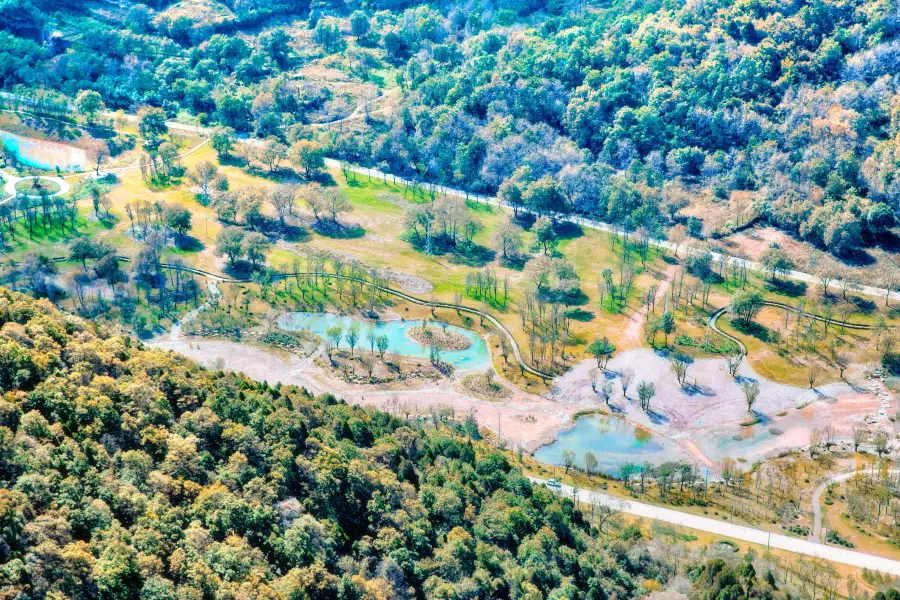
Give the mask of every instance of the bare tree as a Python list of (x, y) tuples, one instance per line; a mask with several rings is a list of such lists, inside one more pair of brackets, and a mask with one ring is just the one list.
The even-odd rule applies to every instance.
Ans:
[(854, 451), (858, 451), (860, 446), (867, 440), (868, 436), (868, 431), (865, 426), (861, 424), (853, 425), (852, 432), (852, 438), (854, 447)]
[(808, 383), (810, 388), (814, 388), (816, 382), (821, 372), (821, 367), (816, 363), (810, 360), (807, 365), (806, 371)]
[(281, 184), (272, 189), (269, 195), (269, 199), (278, 216), (282, 229), (285, 225), (287, 215), (292, 214), (298, 195), (298, 191), (296, 186), (288, 184)]
[(838, 367), (841, 379), (843, 378), (845, 369), (848, 367), (851, 361), (851, 357), (849, 353), (845, 352), (837, 352), (834, 356), (834, 364)]
[(810, 457), (814, 458), (818, 451), (818, 449), (822, 442), (823, 434), (822, 429), (815, 428), (810, 431), (810, 444), (809, 449)]
[(679, 385), (684, 386), (686, 381), (687, 371), (689, 366), (692, 361), (691, 357), (682, 352), (676, 351), (669, 355), (670, 368), (676, 376)]
[(747, 410), (751, 412), (753, 406), (756, 402), (760, 393), (760, 384), (756, 381), (745, 381), (740, 384), (747, 406)]
[(620, 381), (623, 391), (623, 395), (627, 397), (627, 393), (628, 389), (634, 381), (635, 376), (635, 372), (633, 368), (627, 366), (622, 372), (620, 377)]
[(874, 444), (876, 453), (880, 456), (888, 452), (889, 448), (890, 437), (887, 431), (883, 429), (878, 429), (873, 436), (873, 444)]
[(592, 368), (589, 372), (590, 383), (593, 392), (596, 393), (598, 392), (598, 384), (602, 381), (603, 377), (601, 371), (597, 368)]
[(568, 473), (571, 468), (575, 465), (576, 456), (574, 452), (568, 449), (563, 451), (562, 455), (565, 472)]
[(621, 505), (617, 502), (611, 502), (603, 500), (598, 495), (593, 495), (591, 500), (592, 516), (597, 528), (601, 533), (605, 534), (607, 525), (622, 511)]
[(87, 154), (95, 168), (95, 174), (99, 176), (99, 171), (102, 164), (110, 155), (109, 150), (105, 142), (98, 139), (92, 139), (88, 146)]
[(585, 466), (585, 470), (588, 475), (593, 475), (596, 471), (599, 463), (594, 453), (590, 452), (586, 452), (584, 458)]
[(736, 352), (725, 357), (726, 366), (730, 375), (735, 378), (743, 358), (743, 356), (740, 352)]
[(605, 381), (601, 387), (600, 394), (603, 398), (607, 406), (609, 405), (611, 398), (613, 394), (613, 383), (610, 381)]
[(197, 164), (195, 168), (189, 172), (188, 178), (199, 188), (199, 195), (204, 202), (209, 200), (211, 188), (218, 174), (218, 170), (216, 165), (209, 161), (204, 161)]

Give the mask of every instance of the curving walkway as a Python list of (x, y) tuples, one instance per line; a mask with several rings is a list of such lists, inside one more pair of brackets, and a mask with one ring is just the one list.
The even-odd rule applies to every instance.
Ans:
[[(847, 480), (856, 475), (866, 473), (862, 470), (854, 471), (833, 476), (821, 484), (814, 492), (811, 499), (814, 516), (813, 530), (809, 540), (821, 544), (822, 522), (821, 496), (830, 484), (841, 482)], [(889, 471), (895, 473), (898, 471)]]
[[(343, 161), (325, 158), (326, 165), (335, 168), (345, 168), (352, 172), (378, 178), (391, 178), (393, 182), (408, 185), (424, 185), (422, 182), (401, 177), (375, 169), (351, 165)], [(486, 196), (440, 185), (424, 183), (429, 188), (445, 195), (469, 199), (507, 209), (513, 208), (494, 196)], [(558, 213), (552, 215), (558, 220), (573, 222), (584, 227), (617, 235), (621, 235), (619, 228), (609, 224), (575, 215)], [(208, 127), (188, 125), (173, 121), (167, 121), (167, 127), (171, 130), (209, 137), (215, 129)], [(862, 294), (893, 299), (900, 299), (900, 290), (894, 291), (875, 286), (863, 285), (857, 290)], [(818, 277), (801, 271), (793, 270), (784, 275), (789, 279), (818, 285), (822, 282)], [(654, 246), (677, 251), (678, 247), (666, 240), (651, 240), (650, 244)], [(0, 91), (0, 99), (4, 99), (28, 103), (28, 98), (19, 98), (12, 93)], [(748, 269), (759, 272), (769, 272), (760, 263), (747, 260), (746, 265)], [(248, 137), (240, 140), (251, 145), (261, 145), (263, 140)], [(721, 262), (729, 258), (717, 252), (711, 252), (714, 261)], [(831, 289), (839, 289), (839, 282), (833, 281), (827, 286)], [(365, 106), (363, 102), (348, 119), (354, 116), (358, 117), (358, 111)], [(137, 121), (137, 116), (129, 114), (125, 118), (132, 122)], [(393, 89), (371, 100), (373, 101), (382, 98)], [(10, 112), (29, 112), (27, 111), (4, 109)], [(338, 119), (335, 123), (345, 119)]]
[[(868, 331), (875, 329), (874, 325), (841, 321), (839, 320), (826, 318), (806, 311), (803, 316), (813, 320), (848, 329)], [(722, 330), (717, 326), (717, 322), (720, 317), (728, 311), (728, 307), (724, 307), (719, 309), (710, 316), (708, 322), (711, 329), (722, 336), (732, 341), (737, 344), (743, 356), (747, 354), (747, 348), (741, 340), (734, 336)], [(760, 305), (777, 308), (794, 313), (797, 309), (787, 304), (770, 301), (761, 301)], [(890, 328), (894, 328), (898, 326), (887, 326)]]
[[(7, 196), (0, 199), (0, 205), (7, 203), (18, 195), (15, 186), (21, 181), (32, 180), (34, 177), (18, 177), (11, 174), (0, 168), (0, 178), (6, 181), (3, 189)], [(67, 194), (71, 189), (70, 184), (63, 179), (58, 177), (44, 176), (38, 176), (39, 180), (49, 181), (59, 186), (60, 190), (52, 194), (48, 197), (55, 197)], [(40, 199), (42, 196), (34, 195), (26, 195), (31, 199)]]
[[(499, 320), (489, 313), (473, 308), (446, 302), (426, 300), (391, 287), (373, 283), (364, 279), (349, 276), (326, 273), (317, 273), (319, 277), (338, 279), (359, 283), (373, 287), (378, 290), (418, 305), (436, 308), (444, 308), (475, 315), (488, 321), (509, 343), (520, 369), (544, 380), (551, 379), (553, 375), (539, 370), (527, 364), (524, 360), (517, 342), (510, 332)], [(219, 283), (249, 284), (253, 282), (249, 279), (240, 279), (218, 274), (187, 266), (172, 265), (165, 263), (161, 263), (162, 268), (181, 271), (205, 277)], [(306, 272), (277, 274), (280, 279), (304, 276), (311, 274)], [(117, 256), (118, 260), (125, 262), (131, 262), (131, 257)]]
[[(390, 178), (393, 182), (408, 185), (424, 186), (429, 189), (448, 196), (458, 197), (512, 210), (513, 207), (494, 196), (488, 196), (467, 192), (467, 191), (435, 184), (430, 184), (397, 176), (374, 169), (356, 166), (334, 159), (326, 159), (326, 166), (340, 168), (356, 173), (382, 179)], [(621, 236), (621, 230), (616, 226), (576, 215), (564, 213), (548, 213), (557, 220), (571, 222), (586, 228)], [(888, 290), (875, 286), (863, 285), (857, 291), (863, 294), (883, 298), (900, 299), (900, 291)], [(801, 271), (792, 270), (785, 274), (785, 278), (821, 286), (820, 278)], [(675, 251), (685, 246), (677, 246), (665, 240), (650, 240), (650, 245)], [(745, 260), (747, 268), (754, 271), (765, 273), (770, 271), (758, 262)], [(718, 252), (711, 252), (712, 259), (717, 262), (732, 259)], [(839, 281), (829, 282), (829, 289), (840, 289)], [(520, 207), (519, 212), (529, 212), (526, 208)]]

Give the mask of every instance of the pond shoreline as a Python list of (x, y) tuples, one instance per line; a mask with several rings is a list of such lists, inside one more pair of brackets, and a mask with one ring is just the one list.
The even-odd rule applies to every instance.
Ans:
[[(883, 406), (871, 385), (853, 387), (845, 383), (823, 385), (813, 390), (778, 384), (760, 376), (744, 361), (736, 379), (728, 375), (721, 359), (698, 359), (689, 369), (690, 385), (682, 386), (677, 383), (664, 354), (648, 349), (635, 349), (621, 353), (610, 362), (604, 374), (607, 380), (615, 380), (616, 386), (608, 419), (646, 428), (658, 439), (672, 444), (669, 460), (689, 460), (712, 468), (725, 457), (735, 458), (748, 464), (808, 446), (812, 429), (833, 425), (840, 439), (849, 439), (853, 425), (863, 421), (892, 429)], [(588, 402), (600, 407), (602, 400), (591, 390), (589, 373), (594, 367), (593, 361), (587, 360), (575, 366), (554, 382), (554, 395), (560, 402), (581, 404)], [(738, 383), (747, 380), (759, 381), (762, 391), (754, 410), (754, 426), (742, 426), (747, 420), (747, 409)], [(634, 389), (640, 380), (652, 382), (657, 390), (649, 411), (639, 408)], [(638, 375), (626, 398), (619, 385), (621, 372), (627, 368), (633, 368)], [(559, 432), (551, 446), (558, 456), (571, 433), (571, 428)], [(586, 440), (576, 440), (569, 445), (582, 451), (603, 452), (599, 444), (592, 448)], [(573, 429), (584, 419), (592, 419), (588, 416), (574, 419)], [(543, 449), (545, 457), (553, 453)]]
[[(430, 347), (423, 344), (410, 335), (410, 331), (423, 325), (424, 319), (407, 320), (402, 318), (398, 320), (382, 320), (374, 321), (351, 315), (341, 315), (334, 313), (288, 312), (279, 317), (277, 324), (279, 328), (285, 331), (309, 330), (324, 340), (328, 340), (328, 331), (335, 327), (341, 329), (341, 336), (335, 346), (340, 348), (342, 343), (347, 344), (346, 334), (354, 327), (358, 336), (357, 344), (361, 347), (367, 347), (369, 334), (387, 338), (388, 347), (387, 351), (411, 358), (430, 359)], [(464, 349), (442, 351), (441, 360), (460, 370), (481, 370), (489, 368), (492, 363), (492, 357), (486, 337), (478, 332), (453, 325), (447, 325), (447, 330), (469, 340), (469, 346)]]
[[(186, 340), (174, 331), (167, 341), (149, 344), (181, 352), (207, 365), (214, 358), (223, 358), (225, 368), (244, 371), (251, 378), (305, 386), (314, 393), (331, 392), (351, 403), (375, 406), (384, 410), (397, 411), (397, 402), (423, 410), (452, 405), (458, 415), (472, 410), (480, 426), (500, 433), (510, 446), (536, 453), (565, 439), (585, 418), (598, 417), (621, 423), (620, 427), (638, 428), (648, 432), (667, 454), (656, 457), (662, 460), (681, 460), (713, 468), (722, 456), (740, 457), (750, 462), (807, 444), (810, 424), (833, 420), (844, 429), (876, 407), (875, 396), (843, 384), (822, 386), (817, 392), (778, 384), (761, 378), (744, 362), (739, 377), (759, 379), (767, 396), (759, 404), (765, 418), (752, 428), (739, 426), (747, 418), (737, 383), (723, 372), (719, 359), (700, 359), (692, 367), (692, 378), (706, 386), (698, 393), (688, 394), (674, 386), (674, 378), (664, 357), (649, 349), (629, 350), (611, 360), (605, 376), (615, 380), (623, 367), (641, 365), (640, 379), (655, 376), (658, 392), (651, 416), (637, 408), (637, 400), (623, 397), (619, 387), (609, 407), (591, 390), (588, 373), (594, 361), (579, 363), (555, 381), (551, 397), (534, 395), (510, 384), (511, 399), (485, 399), (445, 382), (462, 380), (463, 374), (438, 381), (418, 381), (392, 388), (383, 384), (348, 383), (336, 380), (312, 360), (315, 354), (301, 359), (284, 350), (275, 365), (277, 348), (245, 342)], [(394, 324), (397, 333), (404, 336), (418, 321), (401, 319), (398, 314), (396, 319), (364, 323), (368, 326)], [(489, 362), (491, 353), (482, 336), (470, 330), (464, 330), (485, 344)], [(771, 435), (776, 420), (784, 435)], [(361, 329), (361, 347), (367, 347), (365, 329)], [(341, 315), (330, 315), (330, 319), (351, 319)], [(318, 323), (319, 329), (332, 321)], [(594, 454), (605, 453), (599, 447)]]

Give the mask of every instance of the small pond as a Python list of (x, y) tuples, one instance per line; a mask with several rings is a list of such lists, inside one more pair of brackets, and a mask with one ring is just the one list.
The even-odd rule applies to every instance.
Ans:
[(900, 377), (896, 376), (885, 376), (884, 381), (886, 386), (891, 390), (896, 392), (900, 391)]
[(598, 460), (598, 468), (608, 475), (619, 476), (621, 465), (628, 463), (640, 465), (647, 461), (657, 464), (681, 458), (681, 453), (675, 444), (659, 436), (655, 436), (648, 430), (635, 426), (620, 418), (597, 415), (590, 415), (577, 418), (574, 427), (560, 433), (555, 441), (538, 449), (533, 455), (537, 460), (550, 464), (563, 465), (563, 451), (570, 450), (575, 453), (576, 463), (580, 468), (584, 468), (584, 457), (586, 452), (592, 452)]
[(782, 444), (778, 439), (777, 433), (772, 433), (770, 426), (756, 425), (748, 427), (731, 428), (716, 432), (697, 440), (697, 444), (705, 456), (715, 461), (719, 461), (726, 457), (749, 457), (767, 453), (779, 448)]
[[(283, 315), (277, 323), (280, 328), (289, 331), (308, 330), (324, 339), (327, 329), (335, 326), (340, 327), (346, 332), (352, 324), (357, 324), (360, 329), (360, 339), (357, 348), (370, 349), (366, 334), (373, 327), (378, 335), (387, 335), (389, 342), (389, 352), (394, 352), (404, 356), (419, 358), (429, 358), (430, 349), (407, 336), (407, 330), (422, 325), (421, 320), (379, 322), (375, 323), (349, 316), (343, 316), (325, 313), (311, 313), (296, 312)], [(486, 343), (476, 332), (447, 324), (447, 329), (465, 335), (472, 343), (468, 349), (457, 351), (442, 351), (441, 359), (460, 369), (485, 369), (491, 365), (490, 353)], [(347, 348), (346, 340), (342, 340), (341, 347)], [(444, 327), (432, 322), (431, 327)]]
[(89, 163), (86, 152), (81, 148), (74, 146), (51, 141), (25, 137), (5, 131), (0, 130), (0, 141), (23, 165), (43, 170), (52, 171), (58, 168), (63, 171), (83, 171)]

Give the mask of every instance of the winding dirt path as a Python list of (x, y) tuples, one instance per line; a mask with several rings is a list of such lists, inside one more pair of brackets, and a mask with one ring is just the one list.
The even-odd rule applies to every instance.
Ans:
[[(650, 306), (646, 303), (639, 311), (634, 312), (631, 317), (624, 333), (624, 338), (629, 344), (628, 348), (622, 349), (639, 348), (644, 346), (643, 339), (643, 325), (647, 316)], [(671, 265), (666, 268), (658, 285), (653, 306), (665, 298), (669, 287), (678, 269), (678, 265)]]

